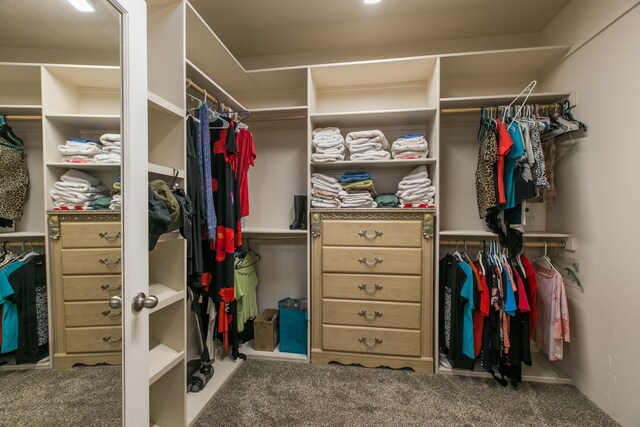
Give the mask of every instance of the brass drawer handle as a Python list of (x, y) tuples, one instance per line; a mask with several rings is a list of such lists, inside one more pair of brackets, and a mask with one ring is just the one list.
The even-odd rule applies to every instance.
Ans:
[(111, 284), (104, 284), (100, 286), (101, 289), (108, 292), (115, 292), (120, 290), (121, 289), (121, 285), (116, 285), (113, 288)]
[(358, 314), (359, 316), (364, 317), (369, 320), (374, 320), (378, 317), (380, 317), (383, 315), (382, 313), (378, 311), (374, 311), (373, 315), (369, 313), (365, 310), (361, 310)]
[(111, 310), (106, 310), (102, 312), (102, 315), (106, 317), (115, 318), (121, 317), (121, 311), (119, 310), (113, 314), (112, 314)]
[(367, 258), (368, 257), (360, 257), (358, 261), (363, 264), (367, 265), (369, 267), (374, 267), (375, 265), (383, 262), (383, 259), (379, 257), (375, 257), (375, 260), (372, 262), (368, 261)]
[(383, 286), (378, 284), (374, 284), (374, 289), (369, 291), (368, 284), (361, 284), (357, 287), (361, 290), (364, 290), (366, 293), (371, 294), (375, 294), (378, 290), (382, 290), (383, 288)]
[(382, 237), (384, 233), (382, 231), (376, 230), (375, 230), (373, 235), (369, 235), (366, 230), (362, 230), (358, 232), (358, 234), (359, 236), (364, 237), (367, 239), (374, 239), (378, 237)]
[(109, 236), (109, 233), (105, 231), (98, 233), (98, 236), (104, 239), (113, 241), (118, 239), (122, 236), (122, 232), (118, 232), (111, 236)]
[(383, 344), (383, 340), (379, 338), (374, 338), (374, 342), (372, 343), (369, 342), (368, 338), (364, 337), (360, 337), (358, 340), (359, 342), (364, 344), (368, 347), (372, 347), (372, 348), (379, 344)]
[(102, 339), (104, 342), (112, 344), (116, 344), (121, 342), (122, 340), (122, 336), (116, 339), (114, 339), (112, 340), (111, 336), (104, 336)]
[(122, 259), (120, 258), (118, 258), (114, 261), (109, 261), (109, 259), (107, 258), (102, 258), (99, 260), (100, 264), (106, 265), (108, 267), (114, 267), (122, 263)]

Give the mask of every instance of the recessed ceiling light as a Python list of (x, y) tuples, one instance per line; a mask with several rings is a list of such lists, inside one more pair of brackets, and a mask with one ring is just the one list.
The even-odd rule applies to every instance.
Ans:
[(379, 3), (382, 1), (380, 0), (363, 0), (364, 4), (372, 4)]
[(96, 10), (92, 0), (68, 0), (69, 3), (75, 7), (78, 11), (85, 12), (93, 12)]

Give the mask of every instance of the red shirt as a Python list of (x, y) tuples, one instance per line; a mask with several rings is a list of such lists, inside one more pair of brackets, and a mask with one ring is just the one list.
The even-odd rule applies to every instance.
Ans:
[(496, 120), (497, 124), (498, 148), (497, 175), (498, 197), (499, 204), (506, 204), (506, 199), (504, 183), (504, 167), (505, 157), (509, 152), (513, 144), (513, 141), (508, 131), (504, 125), (500, 120)]
[(537, 317), (537, 296), (538, 284), (535, 271), (528, 258), (524, 254), (520, 254), (520, 259), (522, 263), (526, 277), (527, 283), (527, 293), (530, 309), (530, 340), (532, 340), (536, 329)]
[(238, 153), (238, 161), (237, 178), (239, 181), (240, 203), (240, 209), (241, 217), (245, 217), (249, 215), (248, 173), (249, 168), (254, 165), (254, 161), (256, 157), (255, 149), (251, 132), (241, 129), (239, 133), (236, 136), (236, 141)]
[(474, 353), (477, 358), (481, 353), (484, 323), (484, 317), (489, 316), (490, 302), (490, 297), (488, 288), (485, 277), (482, 273), (482, 269), (477, 261), (476, 263), (470, 264), (477, 282), (477, 287), (479, 306), (473, 312), (474, 345)]

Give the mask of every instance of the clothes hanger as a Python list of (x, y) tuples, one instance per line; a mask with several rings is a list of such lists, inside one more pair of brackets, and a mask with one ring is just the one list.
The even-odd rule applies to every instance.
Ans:
[[(215, 111), (210, 109), (209, 111), (213, 117), (213, 120), (210, 119), (210, 122), (209, 129), (227, 129), (230, 127), (230, 123), (228, 121), (224, 119), (220, 111), (219, 111)], [(223, 125), (219, 126), (211, 126), (211, 122), (221, 121)], [(217, 102), (218, 108), (219, 110), (222, 108), (222, 104), (217, 97), (215, 100)]]
[(238, 265), (234, 266), (235, 270), (239, 270), (253, 266), (257, 264), (261, 260), (261, 256), (250, 247), (250, 240), (248, 237), (247, 242), (247, 249), (248, 249), (245, 255), (254, 254), (255, 256), (256, 257), (252, 256), (252, 257), (254, 261), (252, 263), (238, 267)]
[[(514, 99), (506, 108), (510, 108), (525, 92), (527, 93), (522, 103), (516, 112), (514, 118), (518, 117), (520, 113), (522, 108), (526, 103), (526, 102), (530, 96), (534, 89), (537, 84), (537, 80), (532, 80)], [(513, 122), (508, 126), (508, 131), (513, 123)]]

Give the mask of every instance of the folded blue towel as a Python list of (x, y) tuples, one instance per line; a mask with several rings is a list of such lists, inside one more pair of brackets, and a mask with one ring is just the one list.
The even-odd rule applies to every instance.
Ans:
[(363, 171), (359, 171), (361, 172), (347, 172), (340, 177), (339, 178), (339, 182), (344, 183), (348, 183), (367, 180), (371, 179), (371, 177), (370, 173)]
[(102, 145), (99, 141), (91, 140), (92, 139), (78, 138), (68, 138), (67, 141), (81, 143), (93, 143), (97, 144)]
[(408, 134), (404, 135), (397, 139), (406, 139), (418, 137), (424, 137), (424, 135), (420, 133), (417, 133), (413, 134)]

